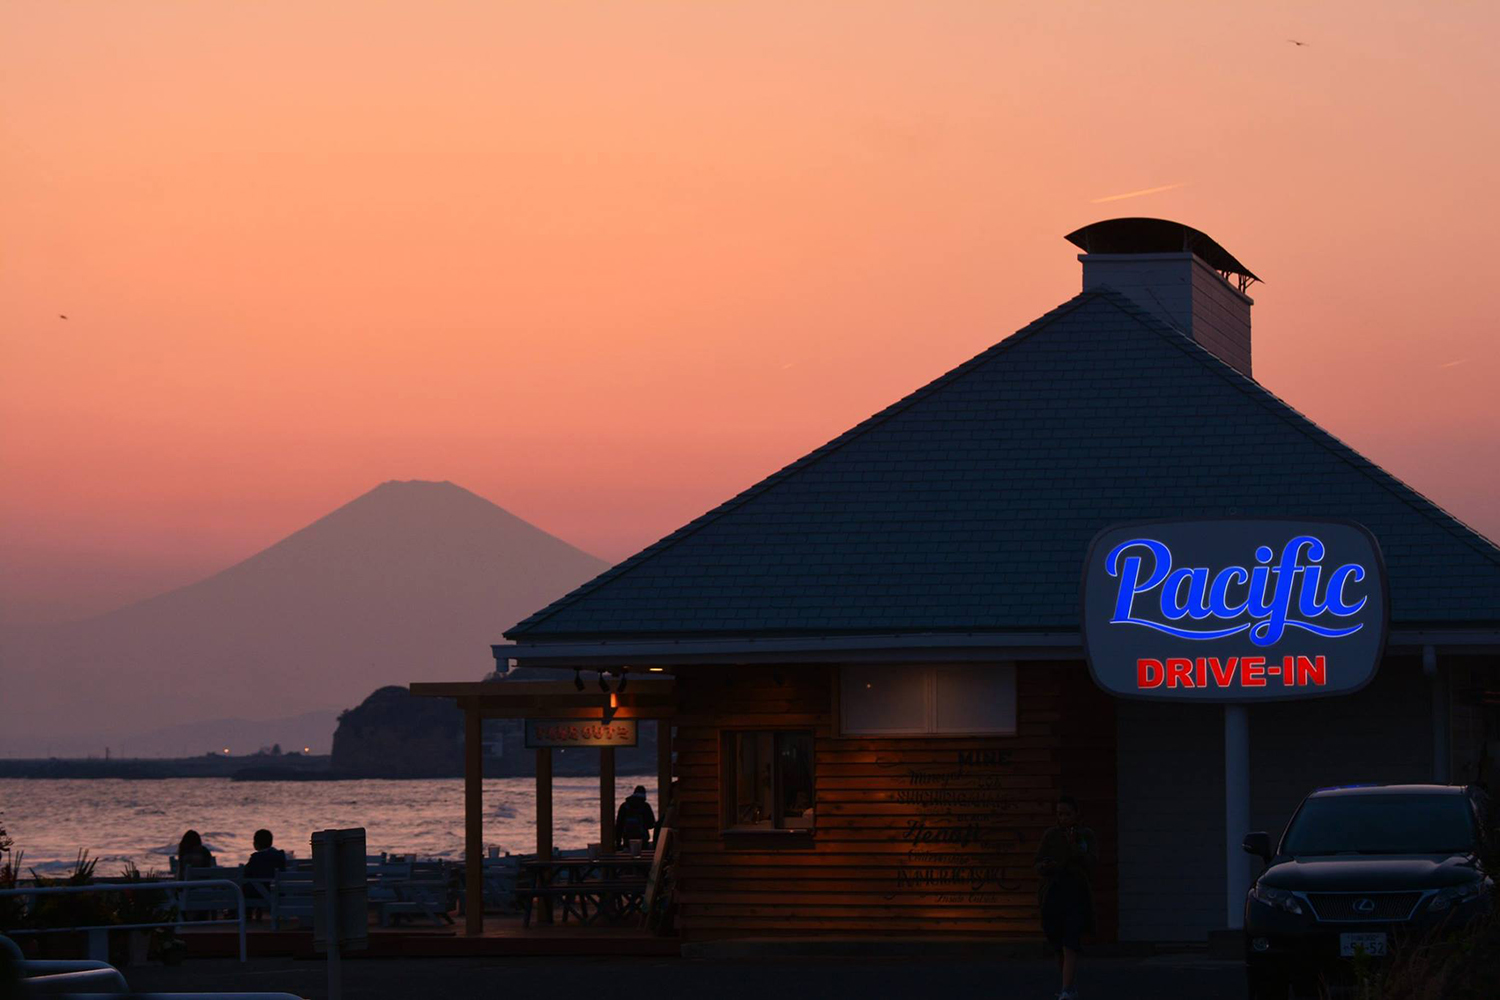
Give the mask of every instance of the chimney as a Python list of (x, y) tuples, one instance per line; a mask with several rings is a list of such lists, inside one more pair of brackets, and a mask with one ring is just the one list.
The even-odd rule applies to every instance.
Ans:
[(1192, 337), (1197, 343), (1246, 376), (1252, 377), (1250, 298), (1244, 291), (1258, 278), (1205, 233), (1176, 222), (1147, 218), (1121, 218), (1097, 222), (1068, 234), (1066, 238), (1085, 252), (1078, 256), (1083, 265), (1083, 291), (1106, 286), (1132, 299), (1137, 305)]

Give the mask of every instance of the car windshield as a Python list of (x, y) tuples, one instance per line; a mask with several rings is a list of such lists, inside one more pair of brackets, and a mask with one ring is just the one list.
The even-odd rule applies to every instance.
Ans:
[(1457, 795), (1368, 794), (1317, 797), (1306, 800), (1292, 821), (1283, 842), (1282, 852), (1291, 856), (1348, 853), (1381, 854), (1430, 854), (1470, 852), (1476, 840), (1471, 811), (1465, 798)]

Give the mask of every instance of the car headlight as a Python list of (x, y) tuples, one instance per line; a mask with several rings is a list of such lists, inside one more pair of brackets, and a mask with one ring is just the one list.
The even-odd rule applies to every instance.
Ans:
[(1301, 902), (1292, 891), (1265, 886), (1258, 882), (1251, 887), (1249, 894), (1250, 898), (1269, 906), (1288, 912), (1300, 915), (1304, 913)]
[(1435, 893), (1428, 905), (1428, 911), (1439, 911), (1474, 900), (1486, 892), (1485, 879), (1481, 878), (1469, 882), (1444, 888)]

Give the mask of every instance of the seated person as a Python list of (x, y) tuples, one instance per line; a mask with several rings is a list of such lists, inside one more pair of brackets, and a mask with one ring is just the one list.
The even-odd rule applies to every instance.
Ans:
[(189, 868), (215, 868), (215, 860), (213, 855), (202, 842), (201, 835), (195, 830), (190, 829), (185, 832), (178, 845), (177, 858), (177, 879), (188, 879)]
[(286, 854), (281, 850), (273, 847), (273, 836), (268, 829), (259, 829), (253, 835), (254, 852), (243, 866), (244, 891), (247, 904), (254, 902), (264, 904), (270, 903), (269, 883), (274, 880), (277, 873), (287, 868)]

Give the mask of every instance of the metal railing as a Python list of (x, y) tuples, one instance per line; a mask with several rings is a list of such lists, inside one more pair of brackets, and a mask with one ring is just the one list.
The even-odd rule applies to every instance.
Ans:
[[(78, 886), (35, 887), (0, 890), (0, 897), (80, 894), (94, 892), (123, 892), (140, 891), (175, 892), (183, 894), (177, 901), (178, 918), (155, 922), (48, 928), (13, 928), (3, 931), (8, 936), (69, 932), (88, 932), (90, 958), (107, 959), (107, 936), (109, 931), (192, 925), (214, 925), (238, 923), (239, 961), (246, 962), (246, 911), (243, 891), (240, 885), (229, 879), (207, 879), (194, 881), (103, 883)], [(181, 918), (188, 893), (212, 887), (233, 889), (237, 910), (237, 918), (188, 920)], [(196, 909), (214, 909), (199, 905)]]

